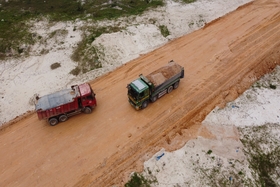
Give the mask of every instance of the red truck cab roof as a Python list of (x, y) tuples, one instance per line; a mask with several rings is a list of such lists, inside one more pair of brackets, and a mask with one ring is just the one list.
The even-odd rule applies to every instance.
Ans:
[(92, 92), (90, 85), (87, 83), (83, 83), (85, 84), (82, 84), (78, 86), (80, 91), (81, 96), (83, 96), (90, 95)]

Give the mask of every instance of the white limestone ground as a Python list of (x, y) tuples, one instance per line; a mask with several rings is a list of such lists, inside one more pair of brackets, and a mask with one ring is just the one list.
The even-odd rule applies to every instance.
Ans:
[[(93, 22), (89, 20), (85, 22), (78, 20), (74, 22), (62, 22), (51, 24), (47, 21), (31, 21), (30, 28), (33, 33), (41, 37), (38, 43), (33, 46), (27, 46), (30, 52), (30, 56), (4, 61), (0, 61), (0, 106), (0, 126), (25, 112), (34, 110), (34, 106), (33, 102), (35, 94), (43, 95), (66, 88), (73, 84), (77, 84), (91, 80), (120, 66), (139, 56), (167, 43), (168, 41), (186, 34), (202, 27), (205, 23), (224, 15), (249, 1), (250, 0), (199, 0), (195, 3), (184, 5), (171, 0), (167, 0), (165, 7), (160, 8), (149, 11), (140, 16), (125, 17), (112, 21)], [(74, 49), (82, 38), (82, 33), (79, 29), (87, 24), (96, 26), (97, 27), (117, 25), (124, 28), (122, 31), (110, 34), (103, 34), (91, 44), (99, 49), (99, 58), (102, 64), (102, 68), (97, 69), (76, 77), (68, 73), (77, 65), (70, 57)], [(165, 25), (171, 33), (167, 38), (162, 36), (158, 26)], [(56, 62), (61, 64), (61, 67), (51, 70), (50, 66)]]

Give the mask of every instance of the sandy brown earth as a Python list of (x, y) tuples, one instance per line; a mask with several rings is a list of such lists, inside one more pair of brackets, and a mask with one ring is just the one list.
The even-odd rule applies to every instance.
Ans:
[[(98, 105), (91, 115), (82, 114), (72, 117), (66, 122), (53, 127), (49, 126), (46, 121), (38, 121), (36, 114), (32, 114), (0, 130), (0, 148), (1, 152), (0, 169), (0, 186), (107, 186), (114, 185), (123, 186), (132, 171), (141, 171), (144, 161), (163, 147), (169, 151), (179, 148), (190, 139), (199, 136), (210, 138), (215, 137), (199, 124), (209, 112), (216, 106), (224, 107), (225, 103), (234, 99), (244, 91), (261, 76), (273, 69), (276, 65), (280, 65), (280, 0), (257, 0), (207, 25), (202, 29), (173, 41), (164, 46), (129, 63), (106, 75), (94, 80), (91, 84), (97, 95)], [(179, 88), (150, 105), (144, 111), (136, 111), (128, 104), (126, 85), (142, 73), (146, 75), (167, 63), (171, 59), (185, 67), (185, 78), (181, 80)]]

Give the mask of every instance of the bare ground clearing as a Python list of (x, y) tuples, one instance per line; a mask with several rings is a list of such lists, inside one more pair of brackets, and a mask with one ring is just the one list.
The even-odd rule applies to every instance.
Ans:
[[(131, 171), (141, 171), (144, 161), (162, 147), (169, 151), (180, 148), (190, 139), (199, 135), (208, 138), (213, 138), (210, 132), (200, 126), (200, 123), (209, 112), (217, 105), (223, 107), (225, 103), (234, 99), (243, 92), (255, 81), (261, 76), (271, 71), (275, 66), (280, 64), (280, 6), (279, 1), (257, 0), (209, 24), (202, 29), (175, 40), (160, 48), (138, 58), (112, 72), (97, 79), (91, 83), (97, 95), (98, 106), (92, 115), (81, 115), (73, 117), (66, 122), (54, 127), (49, 126), (45, 121), (38, 121), (37, 116), (33, 114), (1, 130), (0, 135), (0, 149), (3, 155), (10, 155), (0, 160), (0, 173), (1, 179), (0, 186), (97, 186), (124, 185)], [(178, 89), (160, 99), (142, 111), (136, 111), (129, 105), (126, 95), (126, 84), (137, 77), (141, 72), (145, 75), (165, 64), (171, 59), (185, 67), (185, 77), (181, 82)]]

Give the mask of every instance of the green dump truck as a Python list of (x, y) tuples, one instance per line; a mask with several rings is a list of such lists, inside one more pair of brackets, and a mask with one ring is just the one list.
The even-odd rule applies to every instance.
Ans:
[(128, 93), (128, 99), (130, 104), (137, 110), (146, 108), (150, 102), (155, 102), (159, 98), (166, 94), (171, 92), (174, 89), (178, 88), (180, 79), (184, 77), (184, 68), (178, 64), (171, 60), (168, 64), (162, 67), (146, 76), (140, 74), (139, 78), (133, 81), (127, 85)]

